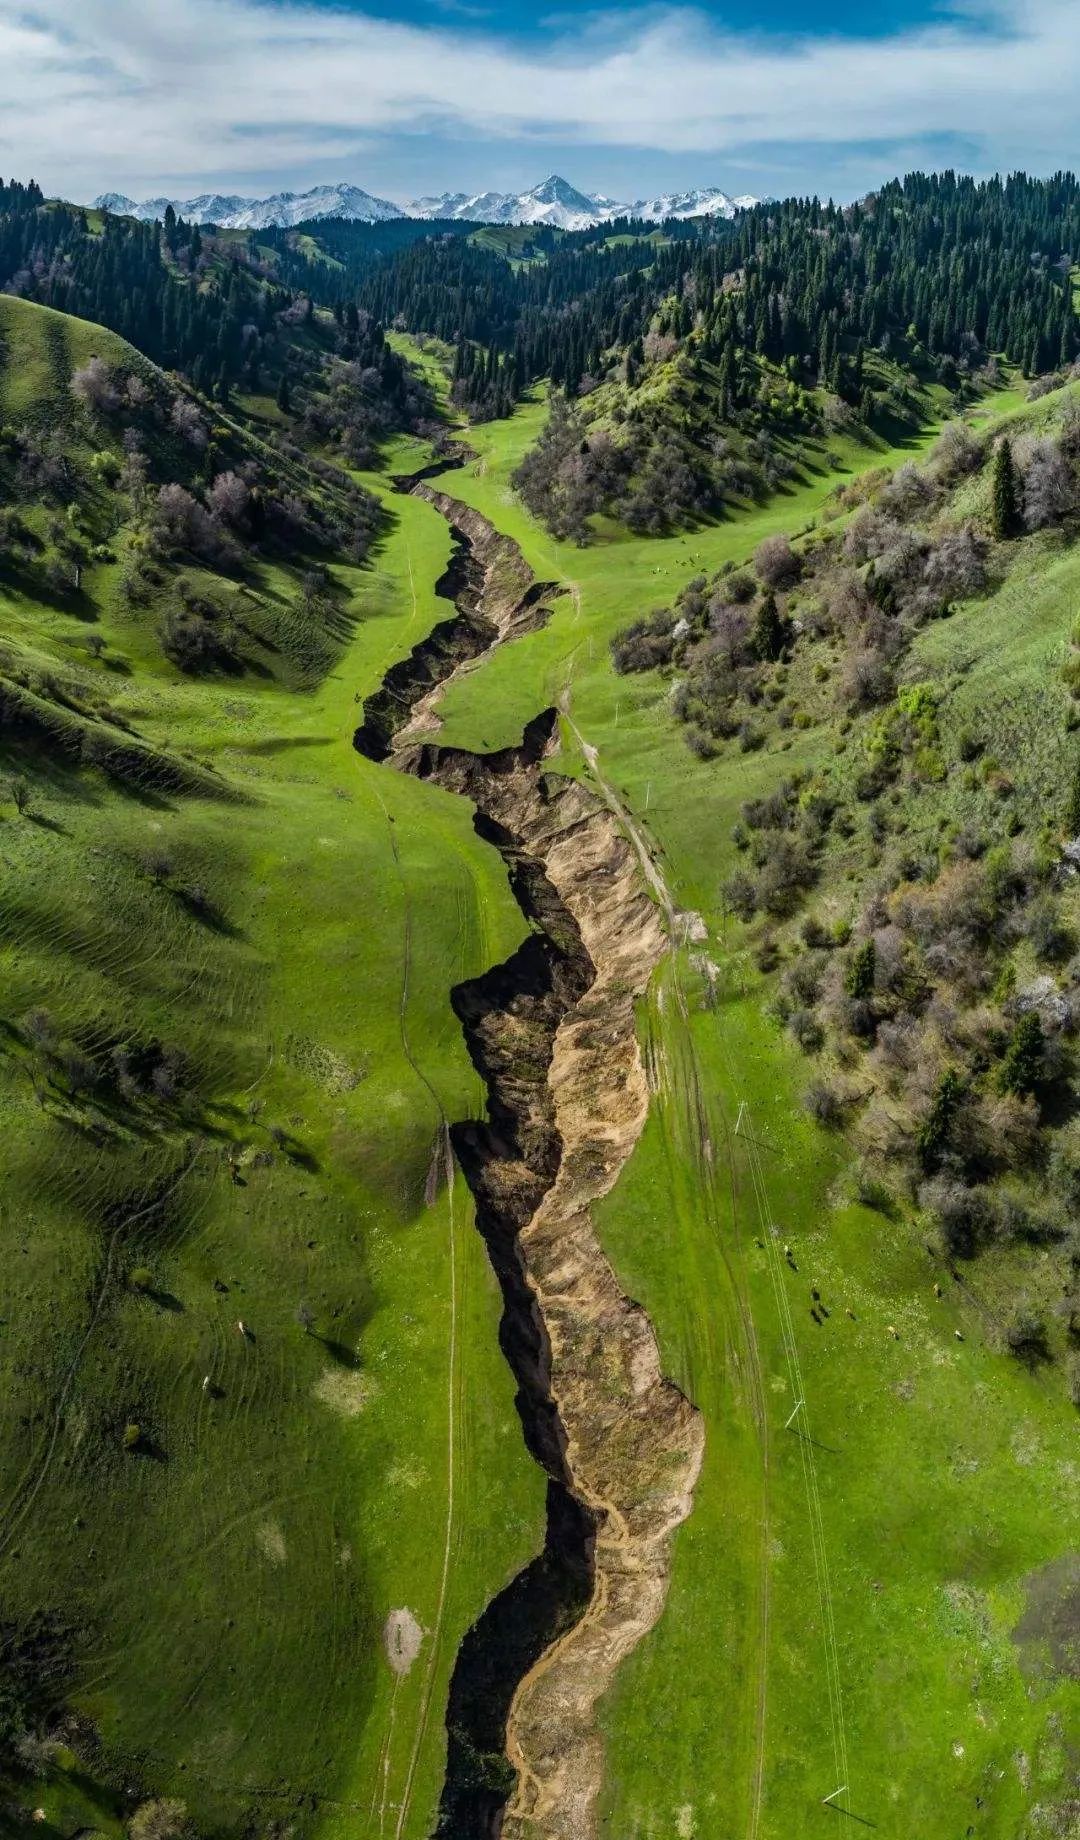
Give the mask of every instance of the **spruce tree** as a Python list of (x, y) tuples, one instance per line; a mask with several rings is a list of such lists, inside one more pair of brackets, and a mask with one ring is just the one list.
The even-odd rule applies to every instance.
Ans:
[(993, 535), (999, 541), (1009, 540), (1019, 533), (1020, 523), (1018, 482), (1010, 441), (1004, 436), (999, 443), (995, 453), (992, 493), (991, 522)]
[(790, 623), (780, 614), (775, 595), (771, 591), (764, 596), (756, 615), (752, 637), (752, 646), (757, 657), (763, 662), (775, 662), (782, 656), (790, 636)]
[(287, 414), (291, 412), (291, 400), (287, 373), (283, 371), (279, 380), (276, 399), (278, 408), (282, 413)]
[(1065, 816), (1065, 825), (1069, 838), (1080, 837), (1080, 757), (1074, 763)]

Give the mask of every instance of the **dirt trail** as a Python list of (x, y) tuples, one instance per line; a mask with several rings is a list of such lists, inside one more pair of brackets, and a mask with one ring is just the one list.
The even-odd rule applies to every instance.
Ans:
[[(594, 1710), (621, 1660), (656, 1621), (667, 1589), (671, 1533), (688, 1512), (704, 1446), (702, 1421), (683, 1394), (662, 1376), (655, 1336), (644, 1312), (624, 1294), (595, 1234), (590, 1206), (613, 1187), (644, 1126), (649, 1096), (633, 1011), (666, 947), (662, 915), (643, 882), (656, 874), (626, 817), (579, 783), (545, 772), (544, 759), (557, 746), (558, 714), (548, 709), (528, 727), (521, 746), (485, 756), (420, 739), (438, 727), (434, 707), (442, 685), (478, 655), (543, 619), (544, 586), (533, 583), (518, 549), (477, 514), (421, 481), (412, 486), (447, 517), (455, 536), (454, 596), (459, 618), (442, 634), (436, 683), (431, 651), (396, 668), (395, 699), (370, 698), (357, 746), (473, 801), (478, 833), (500, 850), (532, 931), (509, 961), (451, 993), (488, 1096), (488, 1119), (456, 1127), (453, 1139), (504, 1294), (503, 1345), (517, 1378), (519, 1408), (529, 1447), (550, 1478), (548, 1539), (544, 1554), (493, 1603), (462, 1646), (449, 1699), (450, 1762), (439, 1832), (520, 1840), (585, 1840), (593, 1830), (603, 1762)], [(503, 1750), (516, 1771), (516, 1787), (507, 1798)]]

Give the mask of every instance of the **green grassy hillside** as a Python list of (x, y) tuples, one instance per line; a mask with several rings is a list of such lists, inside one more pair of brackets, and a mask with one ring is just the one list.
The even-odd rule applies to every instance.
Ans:
[[(350, 743), (360, 700), (446, 610), (432, 592), (449, 552), (446, 526), (429, 507), (369, 481), (386, 519), (366, 564), (325, 561), (318, 547), (246, 549), (228, 570), (189, 557), (159, 564), (134, 601), (121, 590), (143, 530), (122, 480), (122, 428), (75, 405), (70, 372), (94, 355), (167, 397), (172, 386), (103, 331), (8, 298), (0, 300), (0, 421), (21, 438), (6, 449), (4, 485), (24, 528), (0, 563), (0, 757), (0, 1056), (3, 1394), (0, 1601), (16, 1726), (41, 1682), (68, 1707), (65, 1748), (6, 1750), (17, 1805), (45, 1809), (47, 1835), (90, 1825), (111, 1834), (141, 1796), (180, 1796), (203, 1832), (264, 1831), (427, 1834), (441, 1781), (446, 1683), (462, 1632), (541, 1538), (543, 1491), (525, 1455), (497, 1335), (499, 1302), (463, 1185), (443, 1180), (442, 1129), (481, 1102), (446, 991), (512, 949), (521, 927), (498, 860), (479, 844), (459, 803), (357, 758)], [(182, 572), (220, 622), (239, 599), (228, 662), (195, 676), (169, 661), (159, 635)], [(285, 479), (314, 519), (340, 492), (225, 417), (210, 438), (236, 465)], [(384, 1653), (384, 1623), (406, 1608), (423, 1630), (418, 1657), (399, 1679)], [(28, 475), (28, 417), (64, 476), (50, 494)], [(44, 573), (75, 536), (85, 557), (78, 591)], [(154, 473), (171, 460), (171, 433), (144, 429)], [(312, 567), (327, 571), (315, 605), (304, 585)]]

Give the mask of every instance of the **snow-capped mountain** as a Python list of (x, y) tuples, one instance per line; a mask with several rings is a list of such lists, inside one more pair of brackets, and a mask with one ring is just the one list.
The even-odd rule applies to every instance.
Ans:
[(417, 199), (405, 206), (406, 216), (521, 225), (549, 223), (565, 229), (585, 229), (624, 216), (658, 222), (668, 218), (685, 219), (698, 216), (734, 217), (739, 211), (751, 208), (760, 201), (749, 194), (734, 198), (714, 186), (631, 201), (620, 201), (598, 193), (585, 194), (555, 174), (533, 189), (518, 195), (490, 192), (469, 196), (458, 192)]
[(595, 198), (579, 191), (557, 175), (551, 175), (539, 185), (526, 192), (516, 195), (490, 191), (470, 196), (456, 193), (415, 200), (405, 207), (406, 215), (414, 217), (452, 219), (460, 221), (514, 225), (549, 224), (560, 228), (573, 230), (591, 227), (603, 219)]
[(718, 188), (711, 187), (663, 195), (640, 201), (621, 209), (636, 218), (658, 222), (669, 218), (684, 219), (706, 216), (733, 219), (740, 210), (752, 208), (760, 200), (748, 195), (734, 199)]
[(378, 198), (348, 183), (319, 186), (302, 193), (284, 192), (259, 200), (236, 195), (208, 194), (185, 200), (157, 198), (137, 202), (117, 193), (104, 194), (95, 200), (95, 207), (117, 214), (131, 215), (149, 222), (162, 217), (169, 202), (185, 222), (212, 223), (225, 228), (260, 229), (272, 226), (288, 227), (310, 219), (330, 217), (365, 222), (380, 222), (405, 216), (401, 208), (387, 200)]
[(300, 193), (282, 192), (260, 200), (229, 194), (205, 194), (185, 200), (158, 197), (138, 202), (118, 193), (106, 193), (94, 200), (97, 208), (150, 221), (163, 217), (169, 202), (184, 221), (242, 229), (292, 226), (311, 219), (328, 217), (371, 223), (403, 218), (517, 225), (549, 225), (566, 230), (582, 230), (626, 216), (648, 221), (705, 216), (729, 218), (759, 202), (751, 196), (733, 198), (714, 186), (629, 202), (581, 192), (559, 175), (552, 175), (531, 190), (518, 194), (487, 191), (472, 195), (461, 192), (422, 197), (400, 206), (347, 183), (319, 186)]
[(670, 217), (717, 216), (732, 219), (738, 211), (752, 207), (759, 200), (748, 196), (733, 198), (715, 186), (625, 203), (597, 193), (585, 194), (555, 174), (536, 187), (520, 195), (487, 192), (471, 196), (457, 192), (417, 199), (405, 206), (406, 216), (519, 225), (548, 224), (571, 230), (589, 228), (625, 215), (654, 222)]

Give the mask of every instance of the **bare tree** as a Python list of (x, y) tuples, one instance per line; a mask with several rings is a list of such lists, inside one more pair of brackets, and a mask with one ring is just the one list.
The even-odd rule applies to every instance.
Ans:
[(799, 580), (802, 570), (801, 560), (794, 551), (788, 538), (780, 533), (765, 539), (757, 548), (754, 555), (754, 566), (760, 580), (768, 587), (775, 589), (784, 589), (792, 586)]
[(1048, 437), (1032, 442), (1029, 451), (1018, 456), (1022, 478), (1024, 523), (1030, 531), (1062, 522), (1076, 506), (1076, 489), (1071, 473), (1060, 446)]
[(205, 422), (196, 405), (186, 396), (178, 395), (173, 401), (170, 412), (170, 422), (175, 432), (186, 442), (200, 451), (206, 448), (208, 441), (208, 430)]
[(221, 521), (235, 528), (243, 525), (246, 519), (250, 500), (250, 492), (246, 482), (235, 472), (230, 470), (217, 475), (210, 489), (209, 502), (212, 514)]
[(94, 413), (109, 413), (116, 410), (121, 400), (112, 372), (100, 357), (92, 356), (85, 365), (73, 372), (70, 382), (70, 390), (82, 404)]
[(946, 426), (934, 447), (931, 457), (931, 463), (943, 482), (949, 484), (977, 470), (982, 462), (982, 446), (967, 424), (955, 422)]

